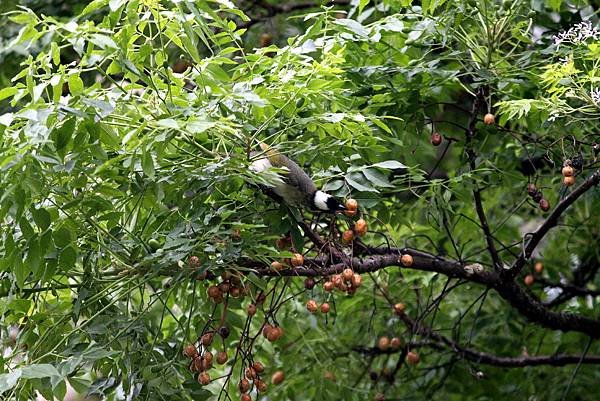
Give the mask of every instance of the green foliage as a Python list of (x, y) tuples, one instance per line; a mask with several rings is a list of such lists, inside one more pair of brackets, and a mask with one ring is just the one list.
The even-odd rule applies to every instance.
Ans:
[[(406, 2), (355, 2), (344, 19), (331, 8), (317, 7), (290, 22), (304, 31), (275, 41), (278, 45), (256, 48), (257, 31), (237, 28), (250, 20), (242, 8), (228, 1), (95, 0), (77, 7), (72, 18), (12, 7), (7, 15), (13, 35), (0, 54), (8, 72), (0, 71), (0, 221), (0, 311), (4, 338), (13, 327), (20, 332), (1, 360), (0, 393), (8, 399), (32, 399), (36, 394), (63, 399), (68, 384), (79, 391), (117, 400), (122, 394), (143, 399), (224, 399), (221, 380), (201, 388), (181, 353), (223, 309), (206, 297), (207, 282), (195, 280), (202, 272), (249, 271), (239, 261), (244, 258), (265, 263), (291, 255), (276, 248), (274, 240), (292, 230), (298, 250), (316, 256), (285, 210), (260, 193), (255, 185), (272, 183), (279, 176), (255, 174), (248, 168), (258, 140), (271, 144), (306, 168), (319, 186), (342, 198), (357, 198), (371, 231), (364, 240), (371, 246), (409, 246), (470, 263), (477, 260), (490, 269), (491, 262), (473, 205), (473, 188), (482, 188), (488, 219), (508, 265), (521, 248), (521, 227), (545, 217), (524, 189), (534, 181), (554, 206), (565, 194), (559, 171), (564, 159), (582, 160), (577, 174), (583, 178), (596, 168), (600, 102), (590, 92), (598, 87), (599, 39), (552, 48), (548, 38), (532, 39), (533, 26), (551, 26), (550, 10), (564, 10), (567, 2), (423, 1), (420, 7)], [(392, 399), (559, 399), (574, 367), (534, 367), (511, 371), (479, 366), (436, 350), (423, 350), (421, 366), (400, 369), (395, 384), (368, 381), (368, 370), (393, 369), (398, 358), (387, 356), (370, 359), (350, 350), (357, 346), (372, 346), (379, 335), (405, 336), (400, 319), (391, 313), (388, 298), (408, 303), (409, 311), (456, 340), (498, 355), (581, 353), (587, 340), (578, 334), (551, 332), (530, 324), (494, 294), (475, 284), (461, 283), (449, 295), (444, 293), (450, 282), (440, 275), (395, 267), (367, 275), (362, 288), (353, 296), (326, 294), (318, 286), (307, 295), (300, 278), (245, 277), (254, 297), (261, 288), (285, 300), (275, 319), (286, 331), (284, 341), (271, 343), (259, 336), (254, 345), (254, 359), (264, 361), (269, 374), (283, 368), (287, 380), (269, 389), (269, 400), (364, 400), (383, 390)], [(553, 231), (542, 251), (547, 276), (555, 283), (581, 265), (600, 263), (597, 245), (600, 223), (598, 190), (593, 190), (569, 210), (560, 230)], [(471, 96), (485, 90), (486, 110), (499, 109), (499, 126), (476, 125), (477, 168), (470, 170), (464, 150)], [(246, 322), (247, 299), (230, 299), (225, 323), (231, 330), (228, 345), (241, 340), (244, 329), (257, 336), (265, 319)], [(586, 399), (599, 376), (598, 369), (583, 366), (569, 391), (572, 399)], [(565, 308), (598, 318), (597, 299), (576, 298)], [(309, 297), (335, 305), (329, 316), (307, 314), (304, 305)], [(229, 395), (236, 400), (241, 367), (235, 367)], [(440, 131), (445, 139), (440, 149), (429, 144), (430, 133)], [(519, 171), (534, 159), (543, 161), (528, 178)], [(186, 266), (190, 255), (198, 255), (201, 265), (193, 270)], [(567, 26), (574, 12), (567, 10), (558, 14)], [(353, 221), (340, 216), (337, 224), (345, 230)], [(443, 292), (443, 301), (431, 310), (426, 308)], [(324, 371), (332, 371), (338, 380), (323, 380)], [(216, 376), (226, 375), (230, 368), (218, 366)], [(551, 295), (538, 288), (542, 300)], [(476, 380), (481, 370), (488, 380)], [(600, 352), (594, 343), (589, 354)]]

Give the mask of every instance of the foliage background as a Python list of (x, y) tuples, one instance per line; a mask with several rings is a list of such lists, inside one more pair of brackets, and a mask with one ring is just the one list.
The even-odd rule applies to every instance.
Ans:
[[(4, 348), (0, 388), (5, 399), (31, 399), (38, 393), (63, 399), (68, 383), (78, 391), (112, 399), (226, 399), (219, 380), (201, 388), (181, 352), (222, 309), (206, 297), (207, 282), (194, 279), (201, 271), (246, 270), (244, 259), (265, 264), (284, 256), (274, 241), (291, 230), (296, 248), (312, 258), (316, 253), (284, 211), (252, 186), (274, 179), (250, 173), (248, 155), (258, 139), (272, 144), (304, 166), (320, 185), (340, 197), (355, 197), (371, 230), (363, 241), (372, 246), (411, 247), (493, 271), (493, 261), (474, 206), (473, 192), (481, 191), (485, 212), (503, 262), (511, 266), (521, 249), (524, 234), (548, 217), (527, 194), (527, 183), (535, 183), (553, 207), (571, 191), (561, 183), (560, 167), (567, 158), (576, 162), (578, 183), (598, 169), (600, 95), (593, 97), (598, 84), (599, 37), (554, 45), (553, 36), (584, 20), (598, 27), (598, 3), (593, 1), (355, 1), (331, 5), (269, 2), (109, 0), (3, 3), (0, 81), (1, 188), (0, 307)], [(268, 373), (285, 370), (284, 384), (268, 389), (271, 400), (369, 399), (380, 391), (389, 399), (529, 399), (533, 400), (590, 399), (600, 377), (597, 364), (509, 368), (472, 362), (453, 349), (422, 348), (420, 365), (400, 367), (406, 353), (357, 352), (357, 347), (372, 347), (381, 335), (400, 336), (408, 343), (428, 339), (426, 334), (409, 330), (390, 310), (390, 301), (407, 303), (407, 315), (458, 343), (503, 357), (563, 354), (600, 354), (598, 342), (575, 330), (553, 331), (530, 322), (487, 286), (433, 272), (391, 267), (366, 275), (363, 286), (352, 296), (305, 290), (303, 279), (248, 275), (253, 298), (262, 287), (287, 300), (270, 319), (286, 329), (284, 339), (273, 344), (259, 337), (252, 349), (254, 358), (264, 362)], [(560, 288), (567, 297), (548, 307), (598, 319), (599, 191), (592, 188), (566, 212), (515, 282), (531, 272), (534, 260), (542, 260), (546, 269), (527, 292), (551, 304)], [(246, 324), (247, 299), (231, 299), (225, 319), (232, 335), (220, 344), (232, 354)], [(303, 304), (310, 298), (336, 305), (329, 316), (308, 314)], [(202, 263), (196, 272), (185, 266), (190, 255), (198, 255)], [(262, 310), (250, 324), (251, 333), (259, 331), (264, 319)], [(429, 144), (434, 130), (445, 137), (440, 148)], [(482, 124), (484, 113), (495, 112), (497, 125)], [(343, 231), (352, 221), (340, 216), (337, 223)], [(480, 98), (481, 108), (472, 113), (473, 98)], [(586, 289), (573, 295), (564, 285)], [(333, 372), (336, 380), (323, 380), (324, 372)], [(230, 367), (218, 367), (216, 376), (227, 373)], [(232, 381), (239, 381), (239, 360)], [(239, 399), (234, 384), (228, 395)]]

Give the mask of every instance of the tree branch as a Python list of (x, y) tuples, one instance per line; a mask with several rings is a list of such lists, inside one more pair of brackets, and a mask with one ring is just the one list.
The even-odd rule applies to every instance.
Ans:
[(600, 170), (597, 170), (580, 185), (576, 188), (558, 204), (542, 225), (533, 233), (525, 235), (524, 240), (530, 234), (530, 237), (521, 253), (514, 263), (510, 270), (512, 277), (517, 276), (539, 243), (549, 231), (553, 227), (557, 224), (559, 219), (565, 210), (570, 206), (581, 196), (589, 190), (600, 183)]

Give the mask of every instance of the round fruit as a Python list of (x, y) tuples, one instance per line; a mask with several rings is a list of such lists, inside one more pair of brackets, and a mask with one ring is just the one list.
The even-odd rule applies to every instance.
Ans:
[(357, 210), (345, 210), (344, 213), (346, 216), (351, 217), (355, 216), (357, 214)]
[(197, 357), (194, 359), (193, 360), (190, 369), (193, 372), (200, 372), (204, 370), (201, 358)]
[(279, 327), (273, 327), (268, 331), (267, 335), (267, 339), (271, 342), (273, 342), (277, 340), (281, 337), (282, 333), (282, 329)]
[(207, 385), (209, 384), (211, 380), (209, 374), (206, 372), (201, 372), (198, 377), (198, 382), (202, 385)]
[(354, 232), (351, 230), (346, 230), (342, 235), (342, 241), (344, 244), (348, 244), (351, 243), (354, 239)]
[(378, 348), (382, 351), (387, 351), (390, 345), (390, 340), (388, 337), (384, 336), (383, 336), (379, 338), (378, 343)]
[(224, 339), (225, 339), (229, 336), (230, 332), (230, 330), (227, 326), (223, 326), (218, 329), (218, 334)]
[(242, 394), (241, 399), (241, 401), (252, 401), (251, 396), (247, 394)]
[(238, 385), (238, 389), (239, 389), (241, 393), (245, 393), (249, 391), (251, 385), (248, 379), (244, 378), (242, 378), (239, 383)]
[(282, 371), (277, 371), (272, 375), (271, 379), (271, 383), (274, 385), (278, 385), (282, 383), (284, 379), (284, 372)]
[(161, 246), (159, 241), (156, 239), (153, 238), (148, 241), (148, 245), (154, 250), (158, 250)]
[(550, 205), (548, 201), (545, 199), (543, 198), (539, 201), (539, 205), (542, 211), (546, 212), (547, 211), (550, 209)]
[(218, 298), (221, 294), (221, 290), (216, 286), (215, 285), (211, 285), (207, 290), (207, 293), (210, 298), (214, 299)]
[(356, 211), (358, 207), (358, 202), (354, 199), (350, 198), (346, 200), (345, 205), (345, 206), (347, 210)]
[(367, 232), (367, 223), (364, 219), (360, 219), (355, 223), (354, 227), (354, 231), (360, 236), (364, 236)]
[(212, 359), (211, 361), (209, 361), (203, 358), (199, 358), (200, 362), (200, 371), (206, 371), (211, 369), (213, 365), (212, 363)]
[(273, 326), (269, 324), (265, 324), (263, 327), (262, 331), (262, 335), (266, 338), (268, 338), (268, 335), (273, 328)]
[(537, 191), (536, 185), (532, 183), (528, 183), (527, 187), (527, 191), (530, 196), (534, 196)]
[(393, 306), (394, 312), (398, 315), (402, 315), (404, 312), (406, 308), (406, 305), (403, 303), (397, 303)]
[(253, 380), (257, 378), (257, 375), (256, 370), (252, 367), (248, 367), (245, 371), (245, 377), (248, 379)]
[(252, 366), (257, 373), (259, 374), (263, 372), (264, 372), (264, 367), (262, 363), (258, 362), (254, 362)]
[(334, 288), (335, 286), (333, 282), (331, 281), (326, 281), (323, 285), (323, 287), (324, 291), (329, 292), (331, 292)]
[(534, 271), (539, 274), (541, 274), (543, 272), (544, 266), (542, 262), (536, 262), (534, 266)]
[(533, 201), (535, 202), (539, 202), (543, 199), (543, 195), (541, 191), (537, 190), (532, 196)]
[(201, 341), (202, 345), (207, 346), (208, 346), (212, 343), (214, 335), (213, 333), (207, 333), (203, 335), (202, 334)]
[(406, 267), (408, 267), (412, 266), (413, 262), (413, 258), (411, 255), (407, 254), (403, 254), (400, 260), (402, 265)]
[(259, 379), (256, 379), (254, 383), (256, 387), (260, 393), (263, 393), (267, 391), (267, 383)]
[(397, 337), (393, 337), (390, 341), (390, 346), (392, 349), (393, 350), (398, 350), (402, 345), (402, 341), (401, 339)]
[(248, 305), (247, 310), (247, 314), (250, 316), (254, 316), (256, 314), (257, 310), (257, 306), (254, 304), (252, 303)]
[(196, 268), (200, 265), (200, 261), (198, 257), (199, 256), (190, 256), (189, 261), (188, 259), (188, 264), (190, 268)]
[(406, 359), (409, 365), (415, 365), (419, 363), (420, 359), (419, 354), (413, 351), (411, 351), (407, 353)]
[(284, 265), (281, 262), (277, 261), (273, 261), (271, 264), (271, 268), (275, 269), (273, 270), (279, 270), (277, 271), (284, 269)]
[(573, 176), (574, 172), (574, 170), (572, 166), (567, 165), (562, 168), (562, 175), (565, 177), (569, 177)]
[(304, 264), (304, 258), (302, 254), (296, 253), (291, 259), (291, 264), (296, 267)]
[(226, 294), (230, 290), (231, 286), (230, 286), (229, 282), (223, 282), (219, 284), (218, 287), (222, 294)]
[(196, 347), (194, 345), (190, 344), (191, 345), (186, 346), (183, 353), (184, 353), (185, 356), (190, 358), (194, 358), (198, 355), (198, 351)]
[(311, 290), (315, 285), (316, 284), (314, 278), (310, 277), (306, 279), (305, 278), (304, 284), (305, 288), (309, 290)]
[(352, 278), (351, 280), (353, 287), (357, 288), (361, 286), (362, 284), (362, 277), (360, 274), (356, 273), (352, 276)]
[(349, 268), (343, 269), (342, 276), (345, 281), (350, 281), (352, 278), (354, 274), (353, 270)]
[(341, 275), (337, 274), (333, 276), (332, 276), (331, 280), (334, 286), (338, 288), (341, 286), (343, 280), (342, 279)]
[(225, 351), (221, 351), (217, 353), (216, 360), (218, 364), (222, 364), (221, 365), (226, 363), (228, 359), (228, 356), (226, 352)]
[(212, 363), (213, 359), (213, 354), (209, 351), (206, 351), (202, 357), (206, 362), (207, 363)]
[(526, 275), (524, 279), (524, 282), (526, 286), (532, 286), (535, 280), (533, 275), (529, 274), (530, 275)]
[(430, 141), (433, 146), (439, 146), (442, 142), (442, 136), (438, 132), (434, 132), (431, 136)]
[(495, 124), (495, 117), (493, 114), (489, 113), (487, 113), (484, 117), (484, 123), (487, 125), (491, 125)]
[(573, 176), (565, 176), (563, 179), (563, 184), (566, 186), (571, 186), (575, 184), (575, 177)]
[(327, 303), (323, 303), (320, 308), (321, 313), (327, 314), (330, 310), (330, 305)]
[(306, 306), (309, 312), (313, 313), (317, 311), (318, 310), (318, 306), (316, 302), (316, 301), (311, 299), (307, 302)]

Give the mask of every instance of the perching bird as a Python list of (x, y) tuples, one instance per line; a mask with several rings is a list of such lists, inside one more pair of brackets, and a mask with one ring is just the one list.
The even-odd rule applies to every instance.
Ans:
[(260, 146), (263, 152), (251, 152), (251, 156), (254, 160), (249, 168), (257, 173), (259, 173), (273, 167), (286, 170), (282, 175), (283, 181), (271, 187), (267, 187), (278, 197), (290, 206), (306, 208), (326, 212), (333, 212), (345, 210), (345, 206), (339, 202), (336, 198), (318, 189), (310, 177), (293, 161), (261, 142)]

